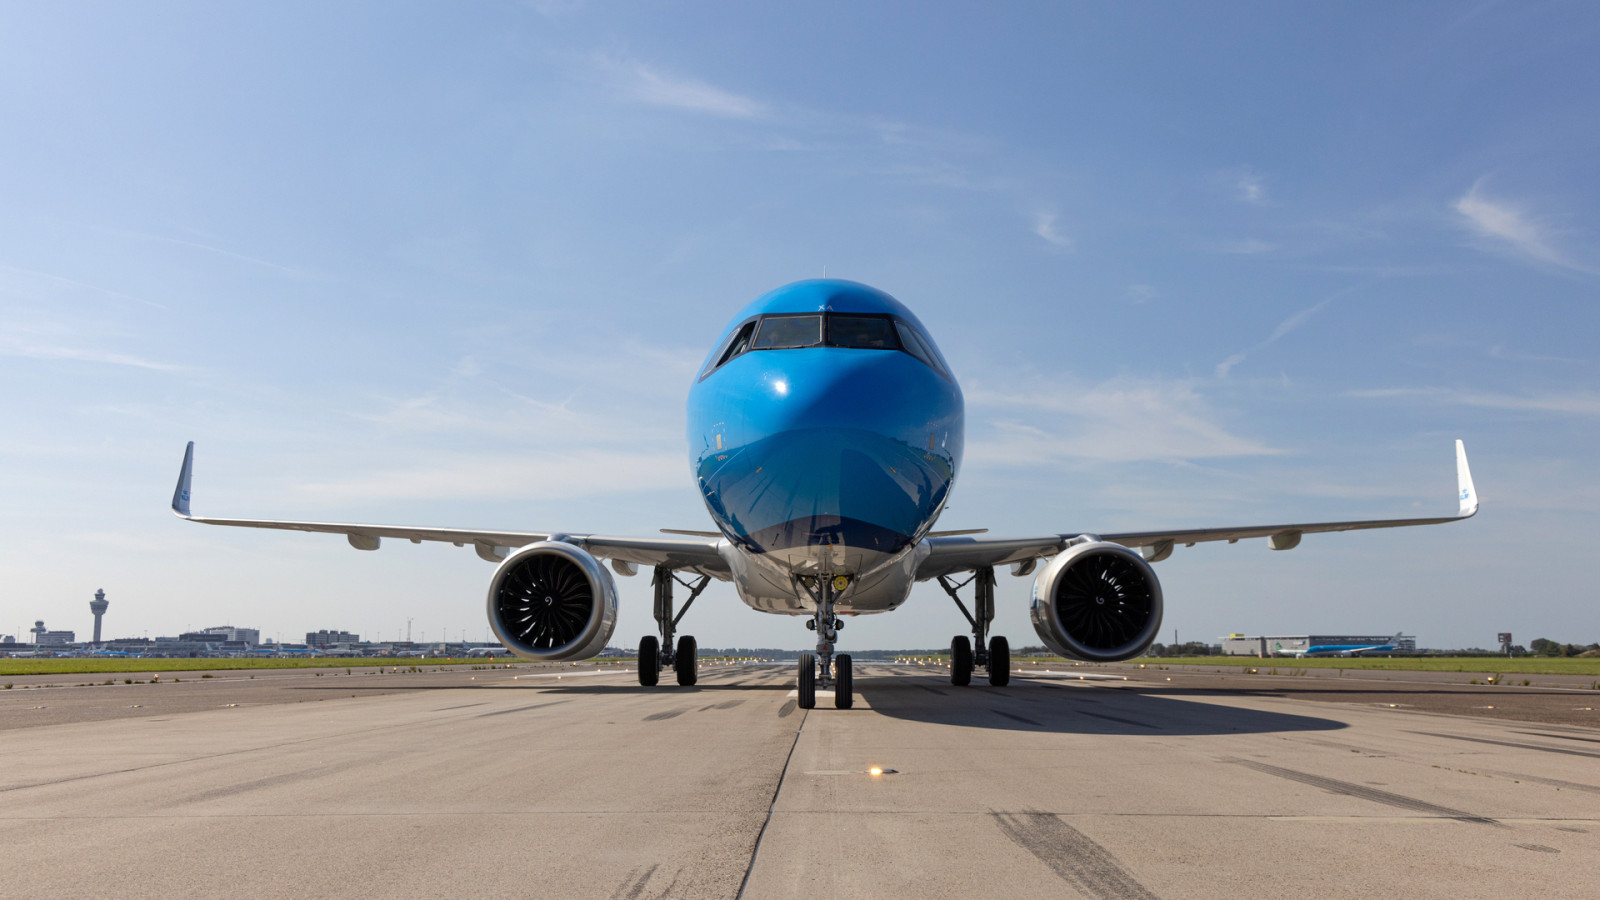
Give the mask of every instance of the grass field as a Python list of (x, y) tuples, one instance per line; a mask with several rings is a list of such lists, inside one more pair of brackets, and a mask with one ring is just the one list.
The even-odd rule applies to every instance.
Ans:
[(281, 669), (318, 668), (388, 668), (427, 667), (443, 665), (508, 665), (506, 658), (324, 658), (172, 659), (102, 658), (0, 659), (0, 675), (28, 675), (167, 672)]
[(1566, 675), (1600, 675), (1600, 658), (1504, 657), (1422, 657), (1400, 658), (1361, 657), (1343, 658), (1331, 657), (1299, 659), (1289, 658), (1258, 659), (1251, 657), (1185, 657), (1181, 658), (1139, 658), (1129, 662), (1150, 665), (1208, 666), (1222, 668), (1322, 668), (1382, 670), (1437, 671), (1445, 672)]

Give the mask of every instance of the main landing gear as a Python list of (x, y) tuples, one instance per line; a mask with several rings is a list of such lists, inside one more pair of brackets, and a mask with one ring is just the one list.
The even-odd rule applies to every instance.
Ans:
[[(642, 687), (658, 685), (661, 669), (671, 667), (674, 671), (679, 686), (691, 686), (697, 682), (697, 643), (693, 636), (685, 635), (674, 640), (676, 626), (693, 602), (709, 583), (711, 577), (704, 575), (693, 581), (680, 580), (668, 566), (656, 566), (653, 573), (654, 603), (653, 609), (660, 636), (646, 636), (640, 639), (638, 658), (638, 678)], [(673, 609), (673, 583), (689, 588), (690, 595), (675, 615)]]
[[(994, 594), (995, 580), (993, 567), (978, 567), (966, 581), (954, 583), (946, 576), (939, 576), (938, 581), (973, 627), (972, 640), (963, 635), (953, 638), (951, 648), (951, 683), (962, 687), (970, 684), (975, 665), (985, 667), (990, 685), (1007, 686), (1010, 679), (1010, 653), (1008, 640), (1001, 635), (986, 639), (994, 614)], [(969, 612), (957, 591), (969, 584), (974, 586), (973, 612)]]
[(818, 577), (814, 587), (798, 580), (795, 582), (811, 594), (816, 603), (815, 615), (806, 622), (807, 628), (817, 633), (816, 652), (801, 652), (798, 661), (797, 704), (802, 709), (814, 709), (819, 685), (824, 689), (833, 688), (836, 709), (850, 709), (853, 705), (853, 676), (851, 655), (846, 654), (834, 655), (834, 645), (843, 623), (835, 614), (835, 602), (838, 592), (849, 585), (842, 575), (838, 580)]

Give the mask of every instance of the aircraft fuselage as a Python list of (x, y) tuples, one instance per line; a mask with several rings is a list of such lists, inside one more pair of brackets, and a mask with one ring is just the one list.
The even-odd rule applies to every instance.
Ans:
[(798, 282), (767, 293), (739, 312), (719, 338), (689, 394), (688, 411), (689, 461), (709, 514), (730, 543), (728, 556), (742, 599), (755, 609), (804, 615), (814, 606), (793, 577), (846, 576), (850, 586), (836, 601), (841, 614), (877, 612), (895, 608), (909, 595), (920, 543), (944, 508), (961, 463), (964, 429), (963, 395), (924, 327), (906, 307), (881, 291), (853, 282), (824, 279)]

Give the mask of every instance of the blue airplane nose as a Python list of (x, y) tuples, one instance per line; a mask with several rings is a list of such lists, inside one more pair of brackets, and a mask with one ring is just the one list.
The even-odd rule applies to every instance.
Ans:
[(962, 401), (954, 382), (905, 352), (816, 347), (749, 353), (731, 362), (714, 376), (721, 384), (705, 383), (707, 404), (691, 414), (691, 430), (700, 424), (701, 434), (691, 434), (697, 478), (709, 509), (723, 531), (751, 552), (766, 553), (824, 545), (846, 546), (892, 554), (903, 550), (924, 531), (942, 508), (961, 454)]

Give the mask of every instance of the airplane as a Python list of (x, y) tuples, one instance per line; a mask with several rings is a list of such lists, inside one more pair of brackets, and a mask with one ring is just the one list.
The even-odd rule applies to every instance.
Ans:
[(1275, 643), (1275, 654), (1291, 654), (1297, 658), (1321, 656), (1335, 656), (1348, 657), (1367, 652), (1387, 652), (1401, 649), (1402, 633), (1398, 633), (1386, 643), (1374, 645), (1333, 644), (1309, 646), (1303, 649), (1285, 649), (1281, 643)]
[(467, 649), (463, 655), (468, 658), (476, 658), (495, 657), (511, 655), (511, 651), (507, 647), (476, 647)]
[[(194, 443), (187, 446), (171, 506), (176, 516), (203, 524), (341, 534), (357, 549), (375, 552), (385, 538), (470, 545), (496, 568), (486, 595), (491, 631), (512, 653), (531, 660), (562, 661), (592, 658), (606, 647), (615, 627), (618, 599), (613, 573), (629, 578), (650, 569), (657, 634), (639, 640), (639, 684), (653, 687), (668, 667), (682, 686), (697, 682), (696, 640), (676, 633), (680, 620), (712, 579), (731, 582), (744, 603), (758, 611), (800, 617), (816, 636), (815, 651), (799, 654), (797, 706), (814, 709), (818, 690), (833, 689), (836, 708), (853, 706), (852, 657), (834, 652), (845, 617), (890, 612), (903, 604), (917, 582), (937, 581), (966, 617), (973, 633), (952, 638), (950, 681), (964, 687), (980, 666), (995, 687), (1011, 680), (1008, 639), (988, 634), (995, 611), (995, 569), (1007, 565), (1015, 577), (1034, 576), (1029, 616), (1042, 643), (1063, 656), (1100, 663), (1142, 655), (1159, 632), (1165, 601), (1152, 565), (1195, 543), (1265, 538), (1271, 550), (1292, 550), (1305, 534), (1448, 523), (1472, 517), (1479, 508), (1462, 441), (1455, 442), (1460, 507), (1454, 516), (1126, 532), (1067, 532), (1008, 538), (987, 537), (987, 529), (934, 530), (962, 464), (965, 404), (956, 376), (913, 311), (885, 292), (857, 282), (826, 278), (800, 281), (769, 291), (740, 310), (722, 331), (689, 389), (686, 420), (690, 468), (715, 530), (662, 529), (655, 537), (200, 517), (191, 512)], [(674, 603), (675, 585), (689, 590), (681, 607)], [(970, 588), (971, 609), (961, 600), (960, 589)]]

